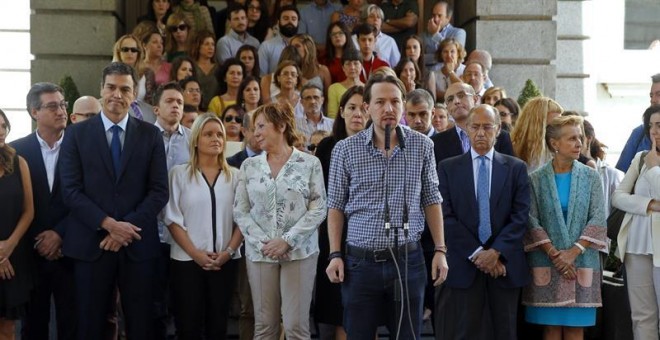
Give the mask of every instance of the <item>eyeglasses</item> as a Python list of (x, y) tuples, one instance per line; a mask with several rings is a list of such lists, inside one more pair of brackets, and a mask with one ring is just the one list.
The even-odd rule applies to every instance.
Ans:
[(179, 31), (185, 31), (188, 29), (188, 25), (184, 24), (181, 24), (177, 26), (170, 26), (168, 27), (169, 31), (173, 33)]
[(86, 113), (74, 113), (74, 115), (82, 117), (89, 118), (93, 117), (98, 113), (94, 112), (90, 112)]
[(201, 93), (201, 89), (197, 88), (188, 88), (190, 89), (186, 89), (185, 92), (189, 94), (200, 93)]
[(242, 124), (243, 120), (241, 117), (237, 116), (230, 116), (228, 115), (224, 117), (224, 122), (228, 123), (233, 121), (239, 124)]
[(255, 6), (252, 5), (248, 6), (248, 10), (259, 11), (261, 11), (261, 8), (259, 6)]
[(476, 132), (482, 129), (486, 132), (491, 132), (495, 129), (497, 125), (491, 124), (472, 124), (468, 126), (468, 129), (472, 132)]
[(449, 103), (453, 102), (455, 98), (458, 98), (460, 100), (464, 99), (467, 96), (472, 96), (474, 95), (470, 93), (460, 92), (455, 95), (451, 95), (446, 98), (446, 102)]
[(511, 113), (509, 112), (503, 111), (499, 111), (499, 113), (501, 117), (505, 117), (511, 115)]
[(304, 98), (303, 96), (303, 100), (308, 101), (314, 100), (317, 101), (321, 100), (321, 97), (319, 96), (305, 96)]
[(120, 51), (124, 53), (129, 53), (127, 52), (135, 53), (139, 53), (140, 50), (138, 48), (134, 47), (123, 47), (119, 49), (121, 50)]
[(45, 105), (41, 105), (38, 109), (46, 109), (52, 112), (57, 112), (58, 109), (62, 109), (62, 110), (66, 111), (68, 107), (68, 102), (64, 101), (57, 103), (53, 102)]
[(311, 144), (307, 146), (307, 149), (312, 152), (314, 152), (316, 150), (317, 146), (316, 144)]
[(332, 37), (344, 36), (346, 34), (342, 31), (336, 31), (338, 32), (333, 32), (329, 35)]

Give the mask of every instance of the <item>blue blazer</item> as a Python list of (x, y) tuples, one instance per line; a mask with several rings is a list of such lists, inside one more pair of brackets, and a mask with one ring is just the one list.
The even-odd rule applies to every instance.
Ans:
[(63, 222), (69, 211), (62, 199), (61, 190), (61, 185), (59, 177), (60, 166), (60, 162), (56, 165), (52, 191), (49, 187), (45, 165), (41, 151), (41, 148), (35, 132), (15, 141), (11, 144), (16, 150), (17, 154), (23, 157), (26, 161), (29, 167), (32, 186), (35, 216), (26, 235), (31, 242), (34, 242), (34, 237), (45, 230), (53, 230), (59, 234), (61, 238), (64, 238), (66, 230), (66, 223)]
[(105, 217), (109, 216), (119, 221), (129, 222), (142, 229), (140, 233), (142, 239), (129, 244), (125, 249), (129, 258), (135, 261), (150, 259), (159, 256), (159, 239), (157, 225), (157, 215), (168, 201), (168, 182), (165, 151), (160, 131), (151, 124), (129, 117), (126, 129), (119, 174), (115, 176), (109, 147), (100, 114), (81, 123), (72, 126), (66, 131), (60, 155), (62, 190), (65, 202), (71, 210), (69, 217), (69, 232), (64, 239), (63, 251), (67, 256), (84, 261), (94, 261), (102, 255), (103, 250), (99, 248), (99, 244), (108, 233), (100, 225)]
[(478, 238), (479, 211), (474, 189), (474, 179), (471, 152), (440, 162), (438, 166), (439, 187), (443, 198), (444, 229), (446, 242), (448, 248), (447, 259), (450, 270), (445, 285), (454, 288), (469, 288), (479, 270), (468, 258), (478, 247), (493, 248), (501, 253), (501, 260), (506, 268), (506, 276), (495, 279), (502, 288), (523, 287), (531, 281), (523, 245), (523, 237), (525, 233), (530, 206), (530, 188), (525, 163), (518, 159), (495, 151), (493, 157), (491, 183), (490, 206), (492, 236), (483, 246)]

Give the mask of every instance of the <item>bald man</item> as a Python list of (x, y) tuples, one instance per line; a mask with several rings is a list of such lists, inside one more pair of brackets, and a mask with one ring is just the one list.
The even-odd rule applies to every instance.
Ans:
[(92, 96), (82, 96), (75, 101), (73, 107), (73, 111), (70, 115), (71, 123), (79, 123), (98, 114), (101, 110), (101, 105), (98, 99)]
[(489, 72), (492, 68), (492, 58), (489, 52), (485, 50), (473, 50), (468, 56), (466, 63), (466, 65), (471, 62), (474, 61), (478, 62), (484, 67), (483, 71), (485, 76), (485, 80), (483, 85), (484, 89), (488, 89), (494, 85), (489, 77)]
[[(477, 97), (475, 91), (470, 84), (462, 83), (455, 83), (450, 85), (445, 94), (445, 101), (449, 114), (454, 118), (455, 126), (436, 135), (431, 138), (434, 143), (434, 148), (436, 160), (436, 164), (445, 159), (463, 154), (469, 150), (471, 146), (467, 132), (467, 119), (469, 111), (477, 104)], [(501, 153), (509, 155), (513, 155), (513, 151), (509, 134), (503, 131), (497, 137), (495, 150)]]

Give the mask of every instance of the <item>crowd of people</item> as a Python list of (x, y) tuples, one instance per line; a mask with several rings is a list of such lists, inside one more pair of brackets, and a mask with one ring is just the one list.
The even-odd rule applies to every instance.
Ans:
[[(416, 0), (349, 0), (344, 6), (325, 0), (315, 0), (299, 8), (294, 0), (232, 0), (219, 12), (194, 0), (153, 0), (132, 33), (120, 37), (109, 51), (114, 61), (103, 69), (100, 97), (81, 96), (68, 113), (63, 89), (52, 83), (34, 83), (26, 97), (27, 110), (37, 129), (33, 133), (9, 144), (5, 142), (12, 125), (0, 109), (0, 334), (0, 339), (13, 339), (16, 319), (22, 322), (22, 339), (48, 339), (49, 321), (57, 322), (57, 339), (117, 339), (121, 328), (128, 339), (167, 339), (173, 327), (177, 339), (225, 339), (231, 306), (238, 305), (240, 339), (311, 339), (310, 315), (322, 339), (374, 339), (378, 326), (387, 326), (392, 338), (419, 339), (424, 320), (431, 319), (437, 339), (528, 339), (518, 314), (529, 324), (542, 325), (543, 339), (582, 339), (585, 328), (596, 324), (596, 309), (601, 306), (602, 255), (609, 251), (605, 220), (613, 206), (626, 212), (615, 250), (625, 265), (635, 339), (658, 339), (660, 299), (655, 217), (660, 208), (657, 186), (660, 162), (660, 75), (652, 76), (651, 107), (643, 114), (643, 123), (633, 131), (616, 168), (605, 163), (605, 145), (597, 139), (592, 124), (547, 96), (530, 99), (522, 108), (488, 77), (493, 62), (487, 50), (465, 51), (466, 31), (451, 25), (453, 6), (444, 0), (431, 4), (432, 16), (422, 33), (416, 31), (419, 15)], [(49, 320), (52, 302), (58, 320)]]

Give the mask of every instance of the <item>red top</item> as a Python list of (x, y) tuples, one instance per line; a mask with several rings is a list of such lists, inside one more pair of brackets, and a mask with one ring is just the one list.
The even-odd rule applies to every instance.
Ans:
[(365, 83), (369, 77), (373, 72), (379, 68), (384, 66), (389, 67), (390, 65), (385, 61), (375, 56), (370, 60), (363, 60), (363, 67), (362, 71), (360, 75), (360, 80)]

